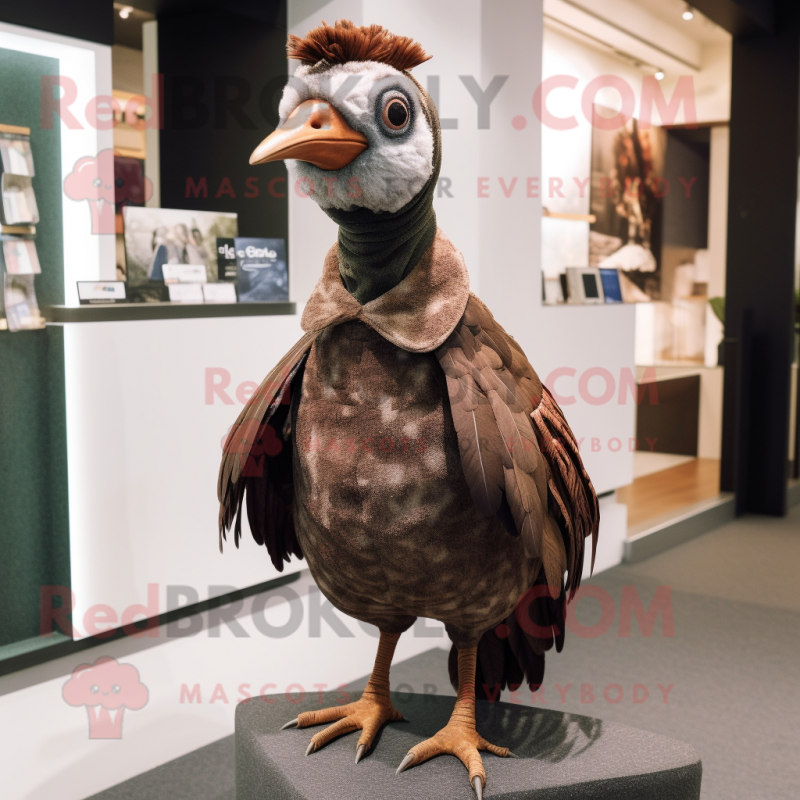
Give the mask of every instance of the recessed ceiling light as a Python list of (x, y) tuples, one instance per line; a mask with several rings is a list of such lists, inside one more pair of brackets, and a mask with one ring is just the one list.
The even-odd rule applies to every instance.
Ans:
[(687, 6), (686, 10), (682, 13), (682, 18), (687, 21), (693, 20), (694, 14), (691, 8)]
[(659, 70), (654, 74), (655, 80), (660, 81), (664, 79), (665, 75), (664, 71)]
[(133, 10), (134, 10), (132, 6), (126, 6), (119, 10), (119, 16), (123, 19), (128, 19)]

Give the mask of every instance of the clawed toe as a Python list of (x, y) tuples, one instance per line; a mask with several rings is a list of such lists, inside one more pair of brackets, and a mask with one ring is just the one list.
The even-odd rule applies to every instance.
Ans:
[(292, 728), (301, 728), (327, 723), (333, 723), (313, 736), (305, 755), (311, 755), (339, 736), (361, 729), (362, 733), (357, 743), (355, 762), (357, 764), (363, 759), (370, 749), (374, 738), (382, 726), (387, 722), (402, 720), (402, 716), (392, 705), (388, 698), (379, 700), (367, 695), (358, 701), (342, 706), (301, 713), (298, 717), (282, 726), (281, 730)]
[(461, 761), (468, 771), (470, 783), (477, 797), (482, 800), (486, 781), (485, 772), (480, 751), (485, 751), (501, 757), (516, 757), (507, 749), (492, 744), (479, 735), (472, 726), (452, 722), (432, 737), (414, 746), (406, 755), (396, 770), (398, 775), (412, 766), (418, 765), (438, 755), (448, 754), (457, 757)]
[(396, 775), (398, 775), (404, 771), (410, 766), (411, 766), (415, 758), (413, 753), (408, 753), (398, 767), (396, 771)]

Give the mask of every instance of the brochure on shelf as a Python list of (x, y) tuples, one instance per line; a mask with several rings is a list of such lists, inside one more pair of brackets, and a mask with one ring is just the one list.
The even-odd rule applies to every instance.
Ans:
[(236, 237), (235, 242), (239, 302), (288, 302), (288, 274), (285, 243), (284, 239)]
[(177, 264), (165, 263), (162, 267), (163, 276), (165, 284), (184, 283), (206, 283), (207, 279), (206, 266), (203, 264)]
[(232, 282), (219, 282), (217, 283), (206, 283), (202, 285), (203, 296), (205, 303), (237, 303), (237, 298), (235, 286)]
[(35, 176), (32, 152), (29, 138), (18, 134), (0, 133), (0, 164), (2, 172), (22, 176), (31, 177)]
[[(7, 330), (8, 326), (6, 316), (4, 295), (4, 291), (0, 291), (0, 330)], [(4, 271), (0, 271), (0, 279), (5, 275)]]
[(235, 238), (224, 238), (220, 237), (216, 239), (217, 245), (218, 280), (222, 281), (235, 281), (237, 277), (237, 266), (235, 244)]
[(9, 330), (14, 331), (38, 329), (44, 327), (44, 321), (40, 314), (35, 292), (33, 275), (10, 275), (6, 273), (4, 277), (4, 299)]
[(169, 297), (169, 301), (173, 303), (204, 303), (204, 298), (202, 285), (198, 283), (173, 283), (168, 285)]
[(76, 281), (79, 300), (80, 305), (97, 304), (106, 304), (123, 303), (127, 302), (126, 289), (126, 285), (124, 281)]
[(2, 242), (2, 254), (6, 272), (13, 275), (41, 274), (41, 269), (35, 244), (32, 239), (13, 238), (5, 238)]
[(3, 172), (2, 177), (2, 199), (3, 223), (7, 225), (26, 224), (35, 224), (39, 222), (39, 213), (30, 177), (11, 174)]

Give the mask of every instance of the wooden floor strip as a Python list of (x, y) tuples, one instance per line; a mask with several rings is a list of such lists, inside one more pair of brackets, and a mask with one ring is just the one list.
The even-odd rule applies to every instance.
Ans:
[(686, 463), (635, 479), (633, 483), (617, 490), (617, 501), (628, 505), (628, 526), (629, 530), (648, 520), (672, 512), (678, 511), (683, 507), (717, 496), (720, 490), (719, 486), (720, 460), (698, 458)]

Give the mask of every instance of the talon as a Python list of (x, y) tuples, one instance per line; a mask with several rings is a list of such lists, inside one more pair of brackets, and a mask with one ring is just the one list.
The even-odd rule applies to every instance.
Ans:
[(517, 759), (520, 757), (518, 756), (509, 750), (507, 757)]
[(399, 766), (396, 771), (396, 775), (398, 775), (405, 770), (413, 763), (414, 759), (414, 753), (408, 753), (403, 760)]
[(473, 779), (472, 783), (478, 800), (483, 800), (483, 782), (480, 776), (476, 775)]
[(298, 727), (298, 724), (299, 718), (296, 718), (292, 720), (283, 725), (280, 730), (283, 730), (291, 728)]
[(305, 755), (308, 756), (314, 752), (316, 748), (314, 741), (312, 740), (309, 745), (308, 747)]
[(364, 755), (367, 749), (365, 744), (360, 744), (358, 747), (355, 759), (355, 764), (357, 765)]

